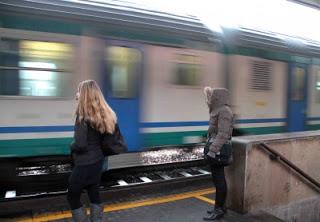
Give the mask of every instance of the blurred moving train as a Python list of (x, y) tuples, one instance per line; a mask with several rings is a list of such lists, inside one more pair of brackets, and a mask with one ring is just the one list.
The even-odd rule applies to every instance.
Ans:
[(207, 85), (214, 87), (228, 87), (231, 91), (233, 108), (238, 117), (236, 127), (246, 133), (259, 134), (320, 129), (320, 42), (245, 28), (229, 29), (223, 28), (222, 34), (211, 31), (196, 17), (176, 15), (133, 7), (122, 2), (108, 1), (103, 2), (60, 0), (0, 0), (0, 158), (68, 155), (73, 132), (73, 111), (75, 106), (74, 93), (79, 82), (86, 79), (94, 79), (98, 81), (107, 100), (118, 115), (118, 120), (129, 147), (129, 151), (137, 151), (155, 146), (197, 143), (208, 128), (208, 112), (203, 95), (203, 87)]

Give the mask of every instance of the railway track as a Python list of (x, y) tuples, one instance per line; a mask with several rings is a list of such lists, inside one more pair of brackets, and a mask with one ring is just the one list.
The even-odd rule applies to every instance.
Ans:
[[(195, 166), (176, 166), (166, 167), (166, 169), (152, 169), (140, 170), (136, 172), (132, 169), (125, 173), (122, 171), (114, 171), (103, 175), (100, 187), (101, 190), (115, 190), (130, 187), (135, 187), (148, 184), (149, 185), (166, 182), (170, 183), (179, 180), (189, 179), (203, 177), (210, 175), (210, 173), (205, 167), (195, 163)], [(62, 195), (67, 192), (67, 179), (70, 173), (59, 173), (59, 175), (40, 175), (34, 176), (27, 175), (27, 171), (23, 171), (22, 175), (23, 179), (21, 182), (14, 187), (3, 192), (1, 197), (0, 202), (4, 202), (25, 199), (44, 197), (49, 196)], [(29, 170), (35, 170), (35, 168)]]
[[(147, 152), (125, 154), (109, 158), (108, 171), (103, 174), (101, 182), (101, 190), (110, 190), (156, 183), (171, 182), (177, 180), (189, 179), (207, 176), (210, 174), (206, 168), (201, 155), (202, 151), (200, 146), (196, 146), (191, 149), (189, 147), (185, 148), (145, 151)], [(56, 162), (44, 161), (36, 164), (32, 163), (27, 163), (23, 165), (16, 167), (16, 177), (15, 181), (4, 185), (0, 187), (0, 202), (4, 202), (32, 198), (59, 195), (64, 195), (67, 191), (68, 178), (71, 171), (71, 167), (70, 163), (64, 159)]]
[[(151, 196), (155, 193), (161, 192), (165, 190), (168, 192), (174, 192), (192, 187), (205, 188), (211, 185), (210, 173), (202, 157), (202, 152), (201, 147), (197, 146), (192, 149), (188, 148), (170, 149), (165, 151), (161, 149), (136, 153), (130, 153), (122, 155), (112, 156), (108, 161), (108, 171), (105, 171), (101, 179), (100, 192), (102, 200), (106, 203), (113, 203), (120, 200), (125, 201), (133, 201), (140, 198), (147, 194)], [(0, 184), (0, 218), (12, 218), (18, 215), (28, 215), (45, 211), (57, 211), (69, 209), (67, 204), (66, 197), (68, 180), (71, 170), (70, 160), (65, 157), (59, 158), (56, 157), (52, 160), (30, 161), (26, 161), (15, 168), (15, 178), (7, 183)], [(85, 200), (87, 195), (82, 195)]]

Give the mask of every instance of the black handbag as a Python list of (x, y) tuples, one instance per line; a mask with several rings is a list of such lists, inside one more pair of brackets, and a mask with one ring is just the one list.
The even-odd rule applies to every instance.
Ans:
[(115, 125), (115, 130), (113, 134), (106, 133), (103, 135), (102, 144), (102, 149), (104, 156), (116, 155), (119, 154), (127, 152), (128, 150), (127, 146), (123, 137), (120, 131), (118, 124)]
[(209, 151), (209, 148), (212, 143), (211, 137), (209, 137), (205, 145), (204, 150), (204, 157), (209, 164), (219, 166), (227, 166), (231, 164), (233, 160), (232, 151), (232, 144), (231, 140), (228, 140), (221, 148), (219, 154), (216, 154), (214, 158), (210, 156), (207, 155)]

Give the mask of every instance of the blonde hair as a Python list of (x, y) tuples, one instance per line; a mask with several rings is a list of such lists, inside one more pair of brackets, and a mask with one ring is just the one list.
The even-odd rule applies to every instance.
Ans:
[(93, 80), (87, 80), (80, 83), (78, 89), (79, 94), (78, 102), (75, 113), (78, 122), (84, 121), (82, 120), (87, 121), (91, 126), (101, 133), (114, 133), (115, 125), (117, 121), (117, 118), (115, 113), (107, 103), (97, 83)]

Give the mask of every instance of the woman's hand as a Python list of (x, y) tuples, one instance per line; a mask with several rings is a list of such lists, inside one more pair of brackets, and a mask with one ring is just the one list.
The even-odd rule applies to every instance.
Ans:
[(215, 158), (216, 154), (215, 152), (209, 150), (209, 153), (208, 151), (207, 156), (212, 157), (210, 158)]

